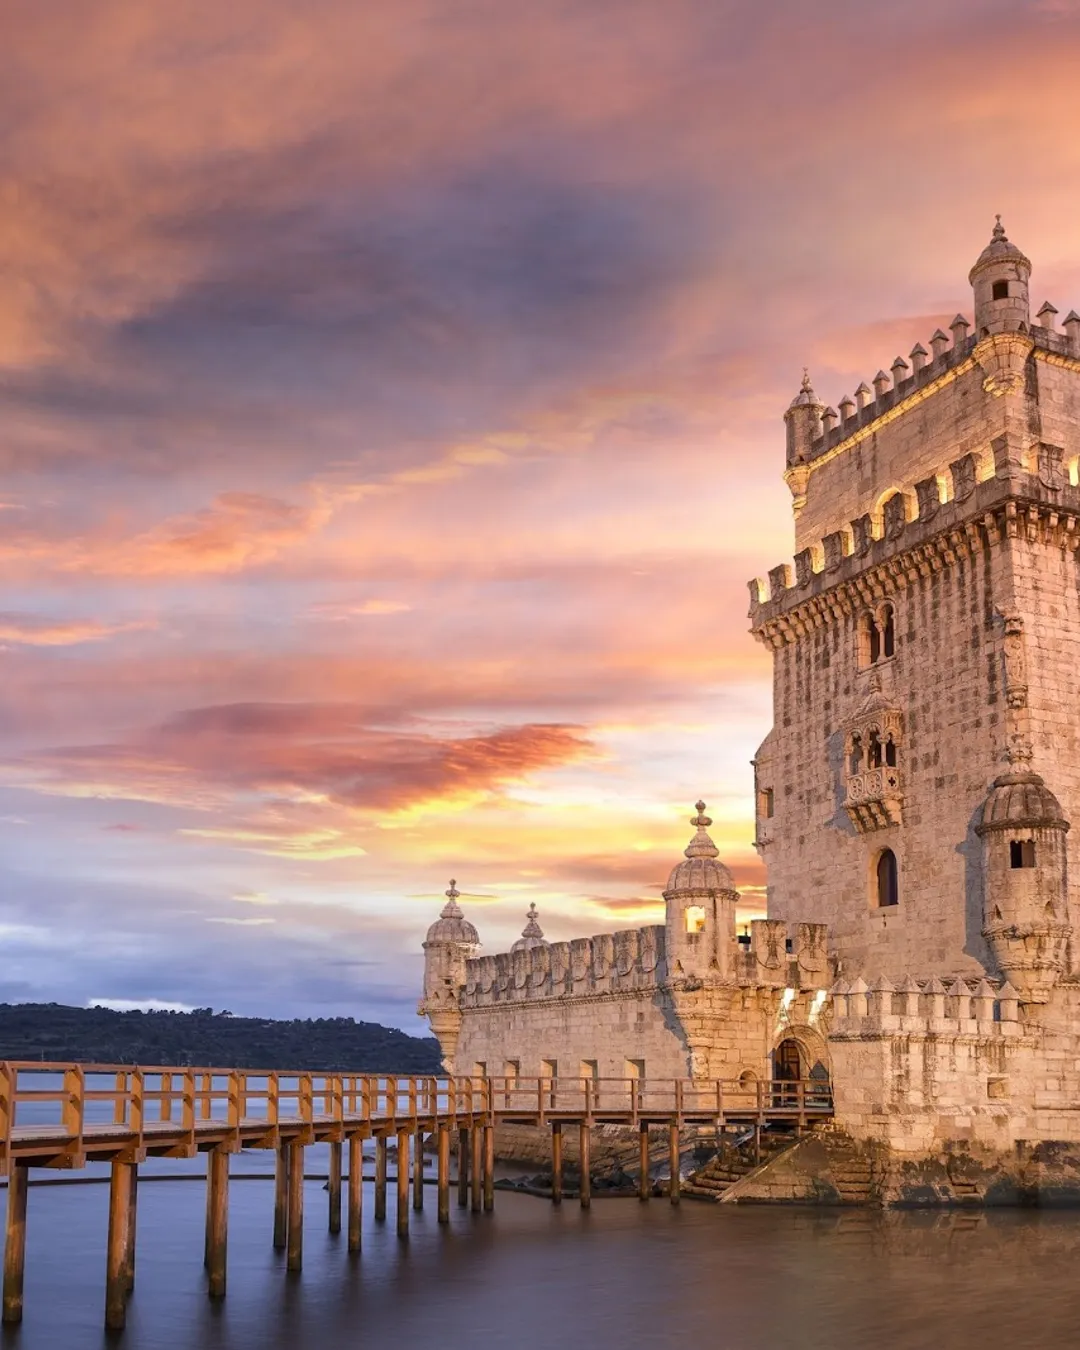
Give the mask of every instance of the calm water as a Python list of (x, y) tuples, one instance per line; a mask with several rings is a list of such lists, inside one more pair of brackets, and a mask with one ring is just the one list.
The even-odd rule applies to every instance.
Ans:
[[(201, 1183), (147, 1181), (140, 1187), (137, 1283), (122, 1344), (137, 1350), (341, 1350), (346, 1347), (549, 1350), (554, 1347), (635, 1350), (697, 1342), (713, 1350), (821, 1350), (864, 1345), (893, 1350), (974, 1350), (992, 1344), (1031, 1350), (1077, 1344), (1080, 1319), (1080, 1214), (1045, 1212), (871, 1214), (867, 1212), (725, 1207), (689, 1202), (674, 1210), (666, 1201), (600, 1200), (585, 1215), (571, 1202), (558, 1209), (530, 1197), (498, 1193), (494, 1216), (453, 1209), (450, 1229), (436, 1225), (433, 1189), (406, 1245), (372, 1222), (370, 1185), (365, 1194), (364, 1252), (354, 1260), (326, 1230), (326, 1196), (319, 1182), (308, 1182), (305, 1200), (305, 1269), (291, 1278), (271, 1246), (272, 1184), (248, 1179), (231, 1187), (229, 1293), (222, 1306), (211, 1306), (205, 1297), (202, 1252), (205, 1193)], [(107, 1186), (48, 1186), (30, 1189), (25, 1322), (0, 1343), (23, 1350), (88, 1350), (116, 1344), (101, 1331)]]

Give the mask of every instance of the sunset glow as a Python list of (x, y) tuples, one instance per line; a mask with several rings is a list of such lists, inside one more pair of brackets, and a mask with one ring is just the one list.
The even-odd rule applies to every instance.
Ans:
[(656, 921), (699, 795), (752, 915), (762, 913), (764, 873), (753, 849), (752, 755), (770, 727), (769, 655), (748, 636), (746, 583), (793, 553), (782, 418), (806, 364), (829, 404), (972, 305), (967, 275), (998, 211), (1034, 265), (1032, 299), (1080, 302), (1080, 140), (1074, 131), (1080, 4), (1062, 0), (747, 5), (677, 0), (360, 5), (334, 0), (134, 7), (9, 0), (0, 163), (0, 931), (13, 958), (0, 999), (227, 1007), (240, 1014), (374, 1017), (419, 1034), (420, 943), (452, 875), (488, 952), (505, 949), (533, 901), (552, 940)]

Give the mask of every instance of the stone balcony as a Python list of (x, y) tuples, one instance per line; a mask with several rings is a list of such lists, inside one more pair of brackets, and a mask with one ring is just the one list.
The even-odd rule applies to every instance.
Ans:
[(856, 829), (861, 833), (902, 824), (903, 785), (901, 772), (898, 766), (886, 765), (849, 774), (846, 780), (845, 809)]

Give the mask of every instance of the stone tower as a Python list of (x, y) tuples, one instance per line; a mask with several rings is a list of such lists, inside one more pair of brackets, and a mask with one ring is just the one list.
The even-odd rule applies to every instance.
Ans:
[(784, 476), (794, 499), (795, 558), (751, 584), (751, 627), (774, 656), (774, 727), (757, 758), (757, 845), (767, 865), (771, 918), (828, 923), (841, 971), (902, 979), (913, 969), (942, 976), (1006, 973), (1024, 999), (1035, 1004), (1069, 963), (1069, 877), (1078, 875), (1068, 823), (1080, 803), (1080, 719), (1075, 714), (1075, 671), (1080, 668), (1080, 487), (1080, 316), (1070, 312), (1059, 332), (1049, 303), (1030, 319), (1028, 257), (1009, 240), (999, 220), (970, 272), (975, 323), (960, 316), (892, 363), (833, 408), (821, 405), (807, 377), (785, 415), (787, 442)]
[(669, 980), (695, 983), (708, 978), (731, 978), (735, 944), (735, 911), (738, 895), (731, 873), (718, 859), (719, 851), (706, 831), (713, 821), (705, 814), (705, 803), (699, 800), (696, 804), (697, 815), (689, 822), (696, 827), (696, 833), (684, 851), (685, 859), (672, 870), (664, 894), (666, 917), (665, 947)]
[(477, 930), (465, 917), (457, 902), (460, 895), (456, 888), (456, 882), (452, 879), (446, 894), (447, 902), (441, 911), (439, 919), (429, 928), (424, 943), (424, 977), (423, 996), (417, 1008), (419, 1016), (426, 1016), (440, 1045), (443, 1067), (452, 1073), (462, 1020), (460, 997), (465, 985), (465, 962), (476, 954), (480, 946)]

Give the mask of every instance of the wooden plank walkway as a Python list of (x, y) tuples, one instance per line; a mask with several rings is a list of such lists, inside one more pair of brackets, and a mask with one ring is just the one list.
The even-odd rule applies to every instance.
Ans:
[(361, 1243), (361, 1160), (364, 1140), (375, 1140), (374, 1218), (386, 1220), (389, 1139), (396, 1140), (397, 1230), (402, 1240), (408, 1238), (410, 1198), (413, 1209), (423, 1208), (423, 1141), (431, 1139), (437, 1159), (438, 1221), (449, 1222), (451, 1139), (457, 1134), (457, 1204), (488, 1212), (494, 1205), (494, 1130), (501, 1123), (527, 1124), (552, 1130), (553, 1203), (562, 1199), (562, 1136), (566, 1126), (578, 1126), (581, 1163), (580, 1203), (590, 1205), (590, 1132), (595, 1125), (621, 1125), (639, 1130), (643, 1160), (640, 1198), (650, 1195), (647, 1163), (651, 1128), (667, 1127), (671, 1168), (670, 1199), (678, 1203), (680, 1134), (687, 1126), (752, 1126), (758, 1130), (780, 1120), (800, 1129), (832, 1115), (831, 1089), (821, 1082), (736, 1082), (671, 1079), (400, 1077), (383, 1075), (7, 1062), (0, 1064), (0, 1174), (8, 1177), (2, 1320), (14, 1324), (22, 1319), (28, 1169), (80, 1169), (91, 1161), (111, 1163), (105, 1322), (112, 1330), (124, 1326), (126, 1302), (134, 1283), (138, 1166), (149, 1157), (189, 1158), (208, 1153), (205, 1261), (210, 1297), (225, 1296), (229, 1155), (247, 1148), (275, 1151), (274, 1246), (285, 1250), (288, 1270), (302, 1267), (304, 1148), (317, 1142), (330, 1144), (329, 1223), (332, 1232), (341, 1231), (343, 1148), (348, 1145), (347, 1250), (357, 1253)]

